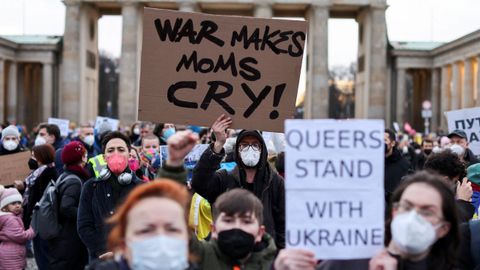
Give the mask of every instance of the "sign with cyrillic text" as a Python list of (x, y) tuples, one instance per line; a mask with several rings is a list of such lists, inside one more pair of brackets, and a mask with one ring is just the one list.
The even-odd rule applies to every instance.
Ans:
[(117, 119), (109, 118), (107, 117), (97, 116), (95, 123), (95, 130), (98, 130), (101, 124), (105, 122), (113, 129), (110, 130), (114, 131), (118, 130), (119, 124), (119, 120)]
[(359, 259), (373, 257), (384, 245), (384, 124), (382, 120), (287, 120), (285, 124), (286, 210), (286, 248), (305, 248), (313, 251), (318, 259)]
[(307, 27), (306, 21), (299, 21), (232, 16), (223, 16), (144, 8), (142, 53), (138, 118), (143, 120), (205, 126), (209, 126), (222, 114), (226, 114), (233, 118), (232, 127), (282, 132), (284, 119), (293, 118)]
[(476, 155), (480, 155), (480, 107), (476, 107), (478, 108), (473, 108), (444, 112), (447, 119), (449, 133), (455, 130), (462, 130), (466, 133), (469, 144), (469, 149)]

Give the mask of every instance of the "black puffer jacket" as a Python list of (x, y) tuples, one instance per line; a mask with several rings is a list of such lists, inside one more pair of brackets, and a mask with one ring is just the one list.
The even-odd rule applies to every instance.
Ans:
[(394, 148), (391, 155), (385, 159), (385, 171), (384, 178), (385, 192), (387, 201), (389, 201), (390, 196), (396, 188), (401, 182), (402, 178), (407, 175), (410, 171), (410, 164), (402, 155), (398, 149)]
[[(252, 192), (261, 200), (264, 207), (264, 224), (268, 233), (273, 237), (278, 248), (283, 248), (285, 245), (285, 192), (284, 181), (282, 177), (272, 170), (267, 160), (268, 152), (262, 136), (257, 131), (248, 131), (244, 130), (237, 136), (235, 153), (238, 153), (239, 142), (246, 136), (253, 136), (257, 138), (262, 145), (262, 152), (253, 184)], [(199, 194), (206, 199), (213, 205), (218, 196), (227, 191), (236, 188), (249, 188), (246, 181), (246, 173), (238, 154), (235, 158), (237, 165), (233, 171), (219, 170), (221, 161), (225, 155), (224, 149), (220, 154), (216, 154), (213, 150), (213, 143), (202, 155), (193, 172), (192, 183), (192, 188)]]
[(143, 183), (135, 176), (130, 184), (121, 186), (113, 173), (108, 179), (104, 180), (93, 178), (89, 180), (83, 185), (80, 200), (78, 212), (77, 228), (80, 238), (87, 248), (91, 257), (97, 257), (106, 252), (106, 242), (109, 230), (105, 223), (106, 219), (113, 215), (116, 208), (136, 185)]

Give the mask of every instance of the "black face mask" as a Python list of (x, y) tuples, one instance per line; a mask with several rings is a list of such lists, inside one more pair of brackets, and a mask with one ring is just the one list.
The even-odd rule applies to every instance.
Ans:
[(28, 162), (28, 165), (31, 170), (36, 170), (39, 166), (38, 167), (38, 162), (32, 158), (30, 158)]
[(239, 260), (245, 258), (248, 254), (252, 252), (255, 244), (254, 236), (240, 229), (230, 229), (232, 230), (223, 231), (218, 234), (217, 242), (219, 247), (222, 252), (231, 258), (235, 260)]
[(432, 150), (433, 149), (425, 149), (424, 152), (427, 156), (431, 154)]

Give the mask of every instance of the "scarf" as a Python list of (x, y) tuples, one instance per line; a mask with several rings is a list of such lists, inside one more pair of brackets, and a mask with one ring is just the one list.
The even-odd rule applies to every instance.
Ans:
[(25, 207), (28, 203), (28, 201), (30, 193), (30, 188), (34, 186), (37, 179), (43, 172), (46, 168), (53, 167), (54, 165), (54, 163), (50, 163), (52, 164), (43, 165), (39, 167), (30, 174), (29, 174), (25, 180), (26, 186), (26, 188), (23, 197), (23, 204)]

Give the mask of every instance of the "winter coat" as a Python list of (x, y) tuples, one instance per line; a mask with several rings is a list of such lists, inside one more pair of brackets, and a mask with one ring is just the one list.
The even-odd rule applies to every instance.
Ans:
[(26, 252), (25, 243), (29, 240), (33, 239), (34, 233), (31, 228), (25, 231), (21, 216), (19, 214), (18, 216), (8, 212), (4, 212), (0, 211), (0, 270), (20, 270), (26, 268)]
[(5, 155), (13, 154), (18, 153), (24, 151), (23, 147), (19, 144), (16, 149), (15, 149), (11, 151), (7, 150), (3, 147), (3, 143), (0, 142), (0, 156)]
[(91, 256), (98, 256), (106, 252), (106, 243), (109, 230), (105, 224), (105, 220), (112, 216), (117, 206), (121, 204), (130, 191), (137, 185), (143, 182), (135, 176), (130, 184), (126, 185), (120, 185), (117, 180), (116, 176), (112, 174), (108, 179), (104, 180), (93, 178), (89, 180), (83, 185), (80, 200), (78, 211), (77, 228), (80, 238), (87, 248)]
[(465, 153), (464, 155), (464, 159), (467, 168), (472, 165), (478, 163), (480, 163), (480, 161), (474, 154), (471, 150), (467, 148)]
[(39, 202), (42, 197), (45, 190), (51, 180), (56, 181), (58, 175), (55, 167), (48, 167), (36, 178), (34, 185), (30, 188), (29, 193), (30, 193), (29, 197), (28, 202), (24, 207), (23, 217), (23, 221), (26, 229), (30, 227), (31, 217), (35, 206), (37, 202)]
[(475, 210), (475, 209), (472, 203), (460, 199), (456, 199), (455, 202), (457, 206), (458, 212), (458, 218), (459, 222), (468, 222), (474, 216)]
[(67, 170), (56, 181), (63, 181), (58, 187), (59, 213), (59, 223), (62, 227), (58, 237), (48, 241), (48, 245), (50, 254), (50, 269), (52, 270), (56, 269), (60, 270), (64, 269), (73, 270), (77, 269), (82, 270), (88, 262), (88, 254), (85, 246), (80, 239), (77, 230), (77, 216), (83, 180), (72, 172)]
[(387, 202), (391, 195), (397, 187), (401, 182), (402, 178), (408, 174), (410, 166), (409, 162), (403, 157), (400, 151), (394, 148), (391, 155), (385, 159), (385, 172), (384, 177), (385, 191)]
[(246, 182), (246, 174), (240, 158), (236, 154), (236, 161), (237, 165), (233, 171), (219, 170), (221, 161), (225, 155), (223, 148), (221, 154), (216, 154), (213, 150), (213, 143), (205, 150), (193, 171), (192, 184), (192, 189), (207, 200), (213, 206), (218, 196), (227, 191), (236, 188), (245, 188), (250, 190), (259, 198), (263, 205), (264, 223), (266, 230), (275, 240), (277, 247), (282, 248), (285, 246), (285, 192), (284, 181), (282, 177), (272, 170), (267, 160), (268, 153), (265, 142), (260, 134), (255, 131), (247, 131), (243, 130), (237, 137), (235, 153), (238, 153), (239, 142), (246, 136), (255, 136), (262, 145), (261, 155), (254, 181), (253, 182), (253, 187)]
[[(112, 259), (105, 261), (99, 261), (101, 260), (96, 261), (90, 265), (89, 265), (88, 269), (91, 270), (131, 270), (131, 269), (127, 262), (123, 257), (119, 257), (119, 258)], [(190, 265), (184, 270), (199, 270), (197, 269), (199, 268), (194, 265)]]
[(200, 269), (208, 270), (212, 269), (219, 270), (228, 270), (235, 269), (234, 266), (238, 266), (242, 270), (267, 270), (271, 269), (274, 260), (277, 252), (277, 249), (273, 238), (265, 233), (260, 244), (255, 246), (256, 251), (252, 252), (247, 260), (241, 264), (233, 260), (223, 253), (219, 248), (216, 240), (204, 241), (197, 240), (196, 237), (192, 237), (190, 244), (190, 252), (198, 257)]

